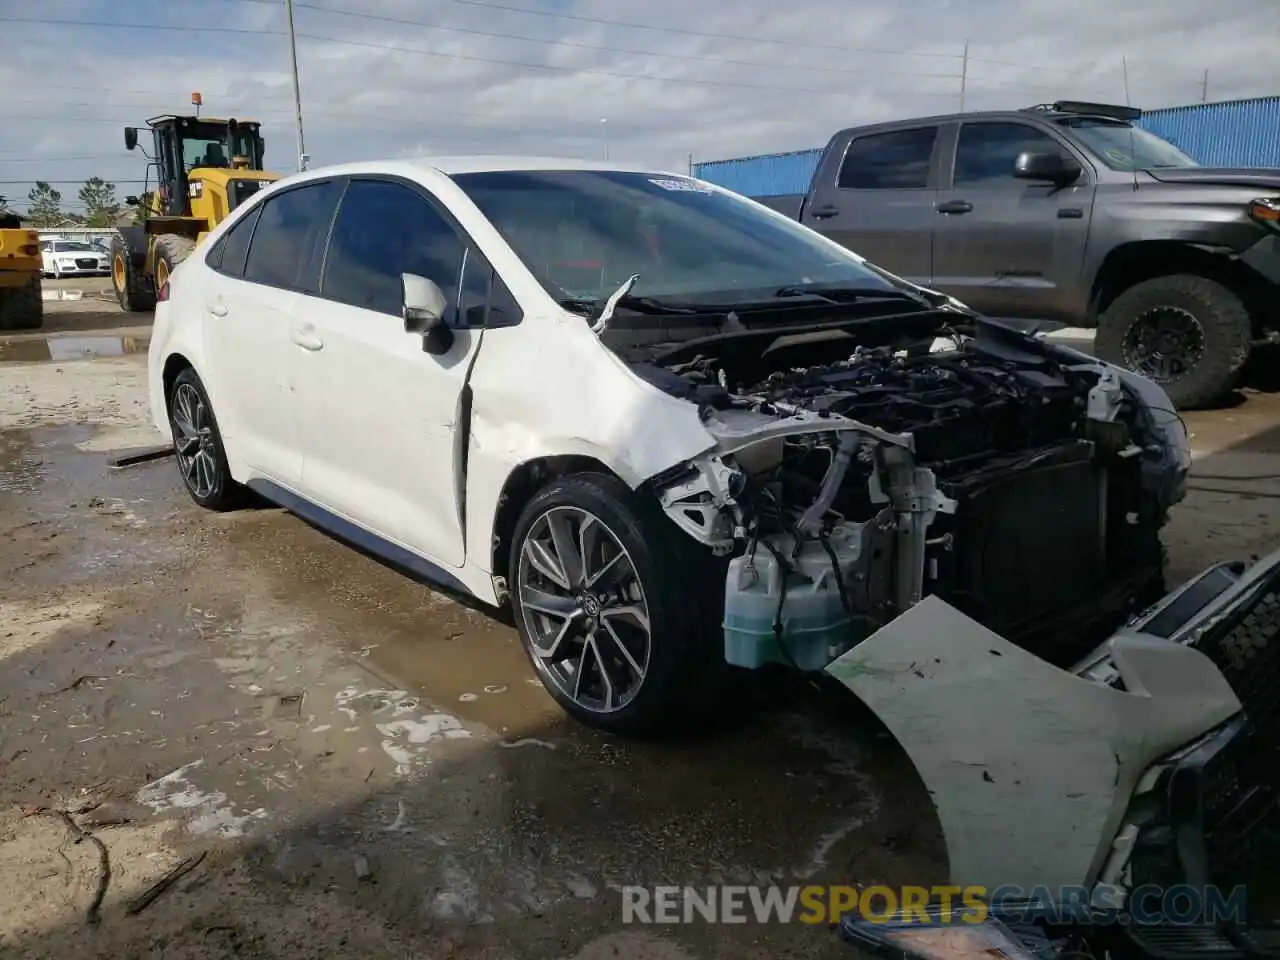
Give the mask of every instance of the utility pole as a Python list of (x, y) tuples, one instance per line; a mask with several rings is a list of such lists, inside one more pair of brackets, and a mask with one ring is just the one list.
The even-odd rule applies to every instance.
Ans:
[(1203, 73), (1202, 82), (1202, 92), (1201, 103), (1207, 103), (1208, 84), (1209, 72), (1206, 68)]
[(285, 0), (291, 58), (292, 80), (295, 104), (295, 128), (298, 158), (298, 172), (306, 170), (308, 158), (305, 148), (300, 91), (293, 9), (293, 0)]
[(694, 172), (694, 155), (691, 151), (688, 156), (688, 175), (692, 177)]
[(602, 118), (600, 122), (602, 126), (603, 136), (603, 157), (605, 161), (609, 161), (609, 145), (608, 122), (607, 118)]
[(962, 72), (960, 78), (959, 107), (960, 112), (965, 112), (966, 106), (967, 77), (969, 62), (969, 42), (965, 40), (962, 59)]
[(1127, 67), (1127, 57), (1122, 57), (1122, 63), (1124, 87), (1126, 106), (1132, 106), (1132, 102), (1130, 93), (1129, 78)]

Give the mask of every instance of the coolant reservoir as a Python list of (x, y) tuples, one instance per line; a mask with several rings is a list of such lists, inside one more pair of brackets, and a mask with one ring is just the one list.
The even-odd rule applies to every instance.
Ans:
[[(847, 578), (862, 549), (859, 525), (840, 524), (827, 539), (836, 557), (836, 568), (821, 541), (805, 540), (794, 557), (795, 539), (789, 536), (774, 537), (770, 541), (789, 567), (789, 573), (762, 543), (755, 551), (732, 559), (726, 578), (724, 629), (726, 662), (753, 670), (767, 663), (783, 663), (807, 671), (819, 671), (851, 646), (854, 626), (840, 599), (839, 581)], [(774, 635), (781, 601), (781, 647)]]

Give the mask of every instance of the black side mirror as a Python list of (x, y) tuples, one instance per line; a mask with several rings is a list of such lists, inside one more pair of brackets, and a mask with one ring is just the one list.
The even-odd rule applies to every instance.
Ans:
[(404, 328), (406, 332), (419, 334), (423, 338), (423, 351), (438, 356), (448, 352), (454, 341), (454, 332), (444, 321), (448, 307), (446, 297), (435, 282), (414, 274), (402, 273)]
[(1081, 176), (1082, 168), (1075, 160), (1060, 153), (1043, 153), (1023, 152), (1016, 157), (1014, 168), (1015, 178), (1048, 182), (1058, 185), (1065, 185), (1073, 182)]
[(124, 127), (124, 136), (126, 149), (132, 151), (138, 146), (138, 129), (135, 127)]

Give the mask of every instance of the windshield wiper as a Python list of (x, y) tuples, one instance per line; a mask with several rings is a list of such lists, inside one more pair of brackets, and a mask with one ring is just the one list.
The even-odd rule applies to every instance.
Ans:
[(810, 297), (823, 300), (830, 303), (848, 303), (860, 300), (883, 299), (921, 304), (925, 303), (924, 298), (916, 294), (891, 288), (874, 287), (850, 285), (789, 285), (778, 288), (774, 293), (775, 298), (797, 298)]

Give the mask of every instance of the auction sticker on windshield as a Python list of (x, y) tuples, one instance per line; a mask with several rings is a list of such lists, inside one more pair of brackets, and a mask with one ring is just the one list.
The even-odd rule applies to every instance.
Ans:
[(650, 178), (651, 183), (664, 189), (671, 191), (696, 192), (703, 193), (712, 193), (713, 189), (708, 185), (692, 180), (686, 180), (670, 178)]

